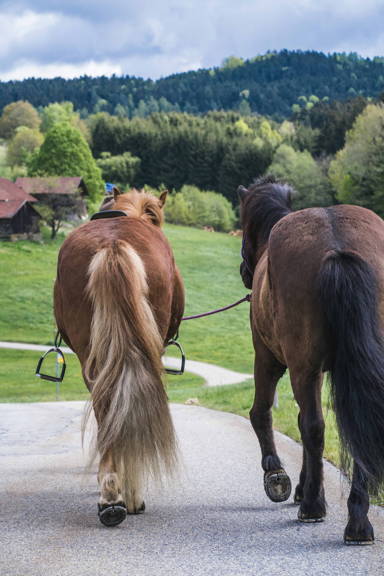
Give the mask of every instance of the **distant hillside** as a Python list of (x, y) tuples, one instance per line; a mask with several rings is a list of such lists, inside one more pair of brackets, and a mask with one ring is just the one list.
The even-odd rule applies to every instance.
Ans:
[(0, 83), (0, 108), (15, 100), (27, 100), (36, 107), (43, 106), (56, 101), (70, 101), (85, 115), (95, 112), (104, 111), (121, 116), (145, 116), (150, 113), (160, 111), (179, 111), (198, 114), (217, 109), (236, 110), (246, 113), (251, 112), (281, 118), (289, 116), (301, 96), (315, 96), (321, 99), (341, 100), (360, 95), (367, 97), (376, 97), (384, 92), (384, 58), (366, 59), (354, 54), (339, 54), (327, 55), (317, 52), (283, 51), (278, 53), (270, 53), (246, 61), (236, 58), (228, 58), (222, 67), (177, 74), (155, 81), (130, 76), (89, 78), (85, 76), (74, 80), (54, 79), (33, 79)]

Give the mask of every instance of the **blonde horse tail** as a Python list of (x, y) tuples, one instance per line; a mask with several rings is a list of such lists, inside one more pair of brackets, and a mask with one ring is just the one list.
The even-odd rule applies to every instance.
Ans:
[(162, 362), (163, 342), (148, 299), (148, 287), (144, 265), (139, 255), (127, 242), (116, 240), (111, 246), (103, 248), (93, 257), (88, 270), (89, 278), (87, 290), (93, 306), (89, 353), (85, 368), (85, 376), (91, 386), (92, 403), (98, 423), (96, 447), (101, 459), (112, 457), (116, 472), (121, 482), (122, 493), (129, 511), (134, 511), (143, 504), (139, 500), (143, 484), (149, 476), (159, 479), (166, 473), (172, 472), (177, 461), (176, 439), (165, 390), (162, 381)]

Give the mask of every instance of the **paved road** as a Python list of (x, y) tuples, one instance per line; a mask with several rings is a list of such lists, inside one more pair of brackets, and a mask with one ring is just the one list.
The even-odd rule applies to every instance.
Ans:
[[(346, 494), (342, 494), (339, 472), (326, 464), (326, 483), (329, 516), (323, 524), (302, 525), (296, 521), (297, 509), (292, 503), (274, 504), (264, 495), (259, 464), (260, 454), (248, 421), (240, 417), (193, 406), (173, 405), (172, 410), (178, 434), (184, 463), (178, 479), (161, 490), (150, 487), (146, 500), (147, 510), (143, 516), (130, 517), (116, 529), (108, 529), (99, 524), (96, 514), (97, 488), (95, 473), (84, 473), (84, 459), (80, 446), (80, 425), (83, 406), (80, 402), (38, 404), (0, 404), (0, 576), (169, 576), (340, 575), (353, 574), (357, 576), (383, 574), (384, 556), (384, 514), (376, 509), (370, 515), (376, 529), (377, 543), (372, 547), (349, 548), (342, 544), (342, 534), (346, 519)], [(278, 434), (278, 441), (287, 469), (295, 482), (298, 475), (301, 449), (292, 441)]]
[[(185, 371), (199, 375), (205, 380), (206, 386), (215, 386), (235, 384), (241, 383), (248, 379), (253, 378), (253, 374), (245, 374), (232, 371), (212, 364), (188, 360), (186, 360)], [(0, 348), (9, 349), (26, 350), (40, 352), (47, 351), (50, 347), (48, 346), (24, 343), (6, 342), (0, 340)], [(165, 366), (169, 368), (176, 369), (180, 369), (180, 359), (171, 357), (164, 357), (163, 360)], [(72, 349), (65, 347), (60, 347), (65, 354), (73, 354)]]

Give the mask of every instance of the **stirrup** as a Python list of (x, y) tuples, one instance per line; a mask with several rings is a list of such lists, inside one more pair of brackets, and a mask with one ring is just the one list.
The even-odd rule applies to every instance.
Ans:
[[(46, 380), (53, 382), (62, 382), (64, 378), (66, 369), (66, 364), (65, 357), (63, 353), (60, 348), (62, 338), (58, 331), (55, 338), (54, 346), (48, 350), (43, 354), (39, 360), (36, 368), (35, 375), (40, 378)], [(57, 359), (57, 363), (62, 365), (61, 370), (59, 375), (54, 376), (41, 372), (42, 365), (47, 356), (52, 353), (55, 353), (59, 358)]]
[(176, 346), (179, 351), (181, 355), (181, 364), (180, 369), (176, 369), (166, 368), (165, 371), (168, 374), (177, 375), (181, 375), (184, 373), (185, 367), (186, 358), (182, 347), (179, 342), (178, 343), (176, 339), (171, 339), (167, 342), (166, 347), (171, 346)]

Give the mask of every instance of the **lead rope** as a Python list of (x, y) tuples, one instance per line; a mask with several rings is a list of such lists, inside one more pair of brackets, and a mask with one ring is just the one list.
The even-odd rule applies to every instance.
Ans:
[(198, 314), (199, 315), (186, 316), (181, 319), (181, 321), (185, 321), (195, 319), (201, 318), (219, 313), (223, 311), (225, 311), (237, 306), (242, 303), (247, 301), (250, 302), (252, 294), (250, 293), (246, 295), (246, 296), (232, 304), (226, 306), (221, 308), (217, 309), (204, 313)]
[[(184, 321), (201, 318), (219, 313), (230, 309), (237, 306), (242, 303), (251, 300), (251, 292), (241, 299), (232, 304), (228, 305), (224, 307), (207, 312), (196, 315), (182, 317), (181, 321)], [(179, 351), (181, 355), (181, 365), (180, 369), (165, 369), (166, 373), (176, 375), (180, 375), (184, 373), (186, 360), (183, 348), (178, 341), (178, 330), (176, 335), (166, 343), (166, 347), (174, 345)]]

